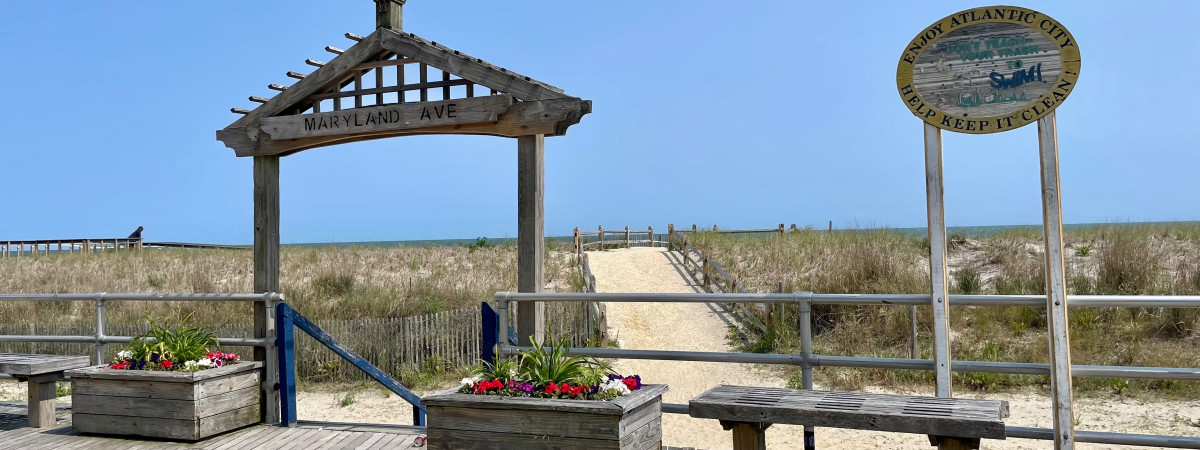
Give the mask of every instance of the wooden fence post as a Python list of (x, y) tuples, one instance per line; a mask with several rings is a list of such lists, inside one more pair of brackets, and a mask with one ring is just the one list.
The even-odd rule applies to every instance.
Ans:
[(712, 230), (713, 231), (715, 232), (718, 231), (718, 226), (715, 224), (714, 223)]
[(629, 226), (625, 226), (625, 247), (627, 248), (631, 247), (630, 240), (630, 230)]
[(780, 223), (778, 227), (779, 234), (782, 236), (784, 234), (785, 230), (784, 224), (782, 223)]
[(702, 271), (701, 269), (702, 276), (702, 282), (703, 286), (707, 288), (709, 285), (709, 279), (708, 274), (709, 262), (708, 257), (702, 257)]
[(668, 224), (667, 243), (668, 241), (668, 251), (672, 250), (674, 243), (674, 228), (673, 224)]
[(600, 347), (607, 347), (608, 339), (607, 307), (605, 303), (598, 303), (598, 314), (599, 318), (598, 323), (598, 328), (600, 335)]
[(574, 238), (573, 238), (575, 253), (577, 254), (582, 251), (581, 246), (581, 241), (578, 227), (575, 227), (573, 233)]
[(829, 221), (828, 231), (832, 232), (833, 228), (832, 220)]
[(602, 226), (598, 226), (599, 248), (600, 252), (604, 250), (604, 233), (603, 228)]
[(648, 226), (648, 247), (654, 247), (654, 235), (653, 228), (652, 226)]
[(695, 233), (697, 232), (697, 226), (698, 225), (694, 224), (692, 226), (692, 232)]

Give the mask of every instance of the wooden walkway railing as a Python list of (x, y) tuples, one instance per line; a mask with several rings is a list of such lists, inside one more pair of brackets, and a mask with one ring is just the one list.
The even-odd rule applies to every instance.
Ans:
[[(750, 293), (737, 280), (737, 276), (731, 274), (718, 264), (714, 262), (699, 249), (688, 242), (688, 235), (675, 232), (673, 225), (670, 225), (669, 251), (678, 250), (686, 268), (690, 269), (700, 280), (703, 288), (711, 292), (734, 293)], [(762, 332), (767, 332), (767, 327), (763, 320), (769, 321), (775, 305), (755, 304), (749, 304), (754, 311), (750, 310), (742, 303), (726, 305), (732, 310), (737, 310), (745, 320), (756, 327)], [(782, 223), (779, 229), (769, 231), (782, 233), (783, 228)]]
[[(590, 249), (602, 250), (606, 248), (626, 248), (636, 245), (644, 245), (648, 247), (653, 247), (663, 244), (667, 242), (655, 240), (653, 226), (648, 226), (646, 230), (631, 230), (629, 226), (625, 226), (623, 230), (605, 230), (602, 226), (598, 226), (597, 231), (581, 231), (577, 226), (574, 230), (574, 236), (573, 240), (576, 253)], [(633, 239), (636, 237), (645, 237), (642, 239)], [(593, 235), (595, 240), (589, 240)]]
[[(608, 333), (606, 304), (598, 302), (585, 302), (587, 336), (598, 338), (598, 345), (607, 346)], [(579, 264), (585, 287), (585, 293), (596, 293), (596, 279), (591, 270), (588, 256), (579, 244), (578, 235), (576, 235), (576, 257)]]

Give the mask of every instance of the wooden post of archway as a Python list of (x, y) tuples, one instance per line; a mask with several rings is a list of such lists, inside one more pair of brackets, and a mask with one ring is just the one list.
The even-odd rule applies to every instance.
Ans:
[[(279, 292), (280, 260), (279, 251), (280, 245), (279, 156), (255, 156), (253, 164), (254, 189), (253, 193), (254, 213), (253, 269), (254, 291), (258, 293)], [(260, 407), (265, 423), (278, 423), (278, 390), (274, 385), (275, 375), (268, 372), (263, 379), (264, 385), (264, 394), (260, 401)], [(273, 311), (268, 311), (267, 306), (264, 302), (253, 302), (253, 320), (254, 338), (267, 338), (275, 336)], [(267, 367), (277, 367), (270, 359), (276, 358), (276, 354), (265, 347), (254, 347), (254, 361), (268, 361)]]
[[(446, 134), (488, 135), (516, 139), (518, 150), (518, 292), (542, 292), (544, 280), (544, 138), (562, 135), (591, 111), (591, 101), (565, 94), (564, 90), (401, 30), (403, 0), (375, 0), (376, 30), (366, 37), (346, 33), (355, 44), (344, 50), (331, 46), (325, 49), (337, 56), (327, 62), (309, 59), (304, 63), (317, 69), (307, 74), (287, 72), (287, 77), (299, 80), (290, 86), (267, 85), (278, 93), (271, 98), (249, 96), (249, 100), (262, 104), (252, 110), (231, 108), (242, 117), (216, 133), (219, 140), (241, 157), (254, 157), (254, 288), (256, 292), (280, 292), (280, 189), (279, 182), (280, 158), (300, 151), (358, 141), (415, 135)], [(530, 336), (540, 341), (546, 329), (541, 303), (518, 304), (517, 332), (520, 344), (530, 344)], [(277, 422), (275, 374), (264, 375), (263, 421)], [(273, 317), (266, 304), (254, 306), (254, 336), (267, 339), (274, 335)], [(274, 368), (273, 352), (258, 347), (253, 357)], [(404, 77), (405, 68), (419, 68), (419, 80)], [(364, 87), (364, 80), (373, 81), (373, 87)]]
[[(544, 135), (522, 136), (517, 138), (518, 144), (518, 292), (541, 293), (544, 285)], [(534, 341), (542, 342), (545, 331), (544, 302), (520, 302), (517, 309), (518, 319), (518, 341), (520, 345), (531, 345), (531, 336)]]

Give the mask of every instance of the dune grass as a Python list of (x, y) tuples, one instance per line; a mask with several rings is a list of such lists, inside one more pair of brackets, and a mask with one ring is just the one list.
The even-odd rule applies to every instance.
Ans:
[[(781, 281), (787, 291), (809, 291), (821, 293), (929, 293), (928, 239), (883, 229), (836, 232), (804, 230), (779, 236), (740, 237), (698, 232), (690, 241), (737, 277), (752, 292), (774, 292)], [(1200, 224), (1117, 225), (1080, 229), (1066, 235), (1067, 282), (1069, 294), (1200, 294)], [(1200, 310), (1160, 308), (1072, 308), (1069, 314), (1073, 364), (1193, 367), (1200, 361)], [(953, 293), (992, 294), (1045, 294), (1043, 243), (1041, 233), (1026, 229), (986, 236), (952, 235), (949, 240), (950, 285)], [(1048, 358), (1045, 309), (1029, 307), (954, 307), (950, 309), (953, 359), (1046, 363)], [(902, 307), (840, 306), (813, 306), (814, 351), (823, 354), (906, 358), (910, 354), (909, 308)], [(838, 388), (858, 389), (866, 385), (933, 384), (933, 372), (822, 368), (817, 371), (817, 382)], [(1155, 392), (1184, 396), (1200, 394), (1200, 382), (1078, 378), (1075, 385), (1080, 391)], [(747, 348), (785, 353), (798, 352), (794, 309), (784, 307), (770, 330)], [(956, 384), (966, 388), (984, 390), (1030, 385), (1047, 386), (1048, 377), (995, 374), (954, 374)], [(932, 357), (932, 308), (918, 307), (920, 357)]]
[[(290, 304), (310, 319), (347, 319), (404, 317), (474, 306), (491, 299), (496, 291), (517, 290), (516, 244), (487, 245), (477, 246), (376, 247), (282, 247), (281, 252), (281, 288)], [(140, 251), (86, 254), (66, 254), (0, 259), (0, 293), (168, 292), (173, 293), (229, 293), (253, 291), (252, 254), (245, 250), (149, 249)], [(199, 324), (250, 323), (252, 316), (250, 303), (214, 302), (121, 302), (109, 303), (107, 321), (114, 323), (138, 322), (148, 313), (160, 318), (173, 316), (177, 310)], [(0, 304), (0, 323), (94, 323), (94, 304), (87, 302), (4, 302)], [(581, 283), (566, 244), (548, 242), (546, 256), (546, 278), (549, 290), (578, 291)]]

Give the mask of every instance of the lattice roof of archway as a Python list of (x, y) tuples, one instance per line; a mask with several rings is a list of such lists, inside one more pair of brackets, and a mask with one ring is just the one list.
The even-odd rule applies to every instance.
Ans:
[(591, 111), (591, 101), (567, 95), (558, 88), (412, 34), (380, 27), (368, 37), (346, 36), (358, 42), (344, 51), (330, 47), (325, 49), (338, 55), (327, 63), (311, 60), (305, 62), (318, 68), (309, 74), (288, 72), (288, 76), (299, 80), (291, 86), (270, 85), (278, 94), (271, 98), (249, 97), (262, 105), (252, 110), (232, 109), (245, 115), (217, 133), (217, 137), (240, 156), (285, 155), (312, 148), (371, 139), (420, 134), (477, 134), (510, 137), (541, 134), (549, 136), (560, 135)]

